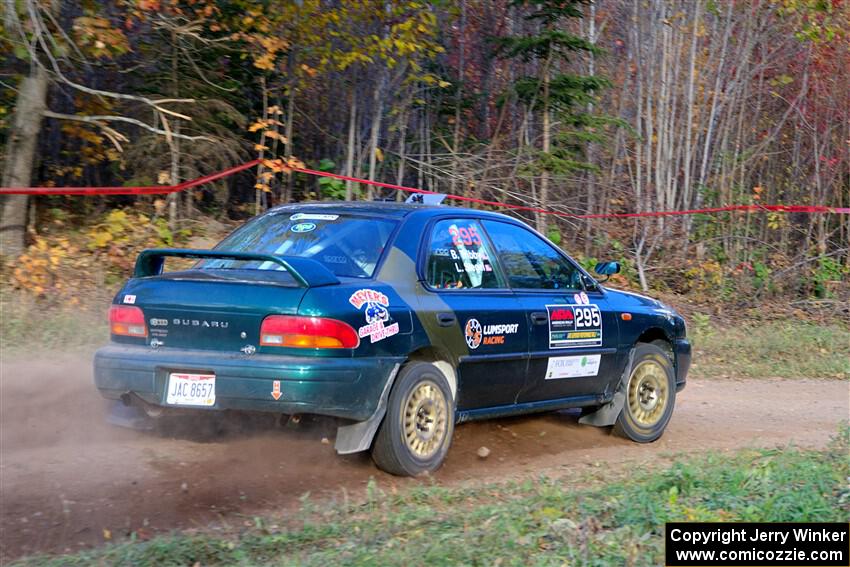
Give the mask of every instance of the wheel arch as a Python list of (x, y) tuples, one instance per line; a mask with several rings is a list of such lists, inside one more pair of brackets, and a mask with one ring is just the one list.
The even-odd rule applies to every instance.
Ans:
[(652, 344), (662, 349), (670, 360), (675, 364), (675, 356), (673, 348), (673, 342), (669, 335), (660, 327), (653, 326), (643, 331), (636, 341), (635, 346), (640, 343)]
[(636, 343), (646, 343), (651, 344), (655, 341), (659, 340), (673, 344), (667, 333), (662, 328), (654, 326), (643, 331), (636, 340)]
[(457, 401), (458, 378), (456, 366), (452, 361), (452, 357), (446, 352), (441, 349), (431, 346), (427, 347), (423, 347), (410, 353), (407, 359), (407, 363), (414, 362), (426, 362), (432, 364), (440, 370), (446, 378), (454, 401)]

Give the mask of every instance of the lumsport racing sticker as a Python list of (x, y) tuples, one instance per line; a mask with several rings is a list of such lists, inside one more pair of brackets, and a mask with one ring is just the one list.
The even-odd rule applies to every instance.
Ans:
[(546, 305), (549, 318), (549, 348), (553, 349), (602, 346), (602, 327), (601, 312), (597, 305), (591, 304), (565, 304), (561, 305)]
[(464, 330), (465, 341), (470, 349), (474, 350), (483, 344), (486, 345), (504, 345), (506, 340), (506, 335), (514, 334), (518, 332), (519, 324), (515, 323), (501, 324), (492, 324), (482, 325), (476, 318), (471, 318), (466, 323)]
[(348, 302), (359, 310), (363, 308), (366, 324), (358, 329), (358, 335), (361, 339), (369, 336), (371, 344), (397, 334), (399, 330), (399, 322), (387, 325), (391, 318), (389, 311), (389, 298), (383, 293), (369, 289), (361, 289), (352, 294)]
[(552, 379), (573, 378), (597, 376), (601, 359), (601, 355), (586, 355), (582, 356), (550, 357), (548, 361), (545, 379), (548, 380)]

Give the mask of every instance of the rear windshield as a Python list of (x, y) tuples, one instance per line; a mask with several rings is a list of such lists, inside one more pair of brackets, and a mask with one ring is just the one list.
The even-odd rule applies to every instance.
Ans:
[[(269, 254), (279, 256), (293, 256), (312, 259), (321, 263), (337, 276), (369, 278), (373, 276), (375, 269), (390, 236), (397, 223), (389, 220), (338, 214), (300, 213), (285, 212), (266, 215), (250, 222), (223, 240), (214, 249), (221, 250)], [(222, 260), (205, 260), (196, 266), (201, 269), (235, 269), (284, 270), (283, 266), (270, 262)]]

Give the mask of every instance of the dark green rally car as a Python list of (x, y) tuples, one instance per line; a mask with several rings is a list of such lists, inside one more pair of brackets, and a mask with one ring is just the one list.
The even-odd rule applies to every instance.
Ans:
[[(654, 299), (603, 287), (562, 251), (520, 221), (501, 214), (441, 206), (368, 203), (291, 205), (276, 208), (246, 223), (211, 250), (145, 250), (138, 257), (133, 278), (117, 294), (110, 309), (111, 343), (95, 353), (94, 380), (102, 395), (142, 409), (150, 416), (187, 411), (253, 410), (291, 415), (312, 414), (342, 418), (335, 445), (339, 454), (370, 450), (378, 467), (395, 474), (412, 475), (438, 468), (448, 452), (455, 424), (470, 420), (568, 408), (582, 408), (582, 422), (600, 426), (614, 425), (616, 431), (640, 443), (657, 440), (670, 420), (676, 395), (684, 386), (691, 353), (682, 316)], [(199, 259), (191, 269), (165, 272), (162, 267), (169, 256)], [(596, 272), (606, 277), (620, 269), (616, 262), (597, 264)]]

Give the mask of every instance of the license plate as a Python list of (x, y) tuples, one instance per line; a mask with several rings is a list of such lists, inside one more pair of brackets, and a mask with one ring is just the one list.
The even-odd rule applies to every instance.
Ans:
[(169, 405), (213, 406), (215, 402), (215, 375), (206, 374), (170, 373), (166, 400)]

